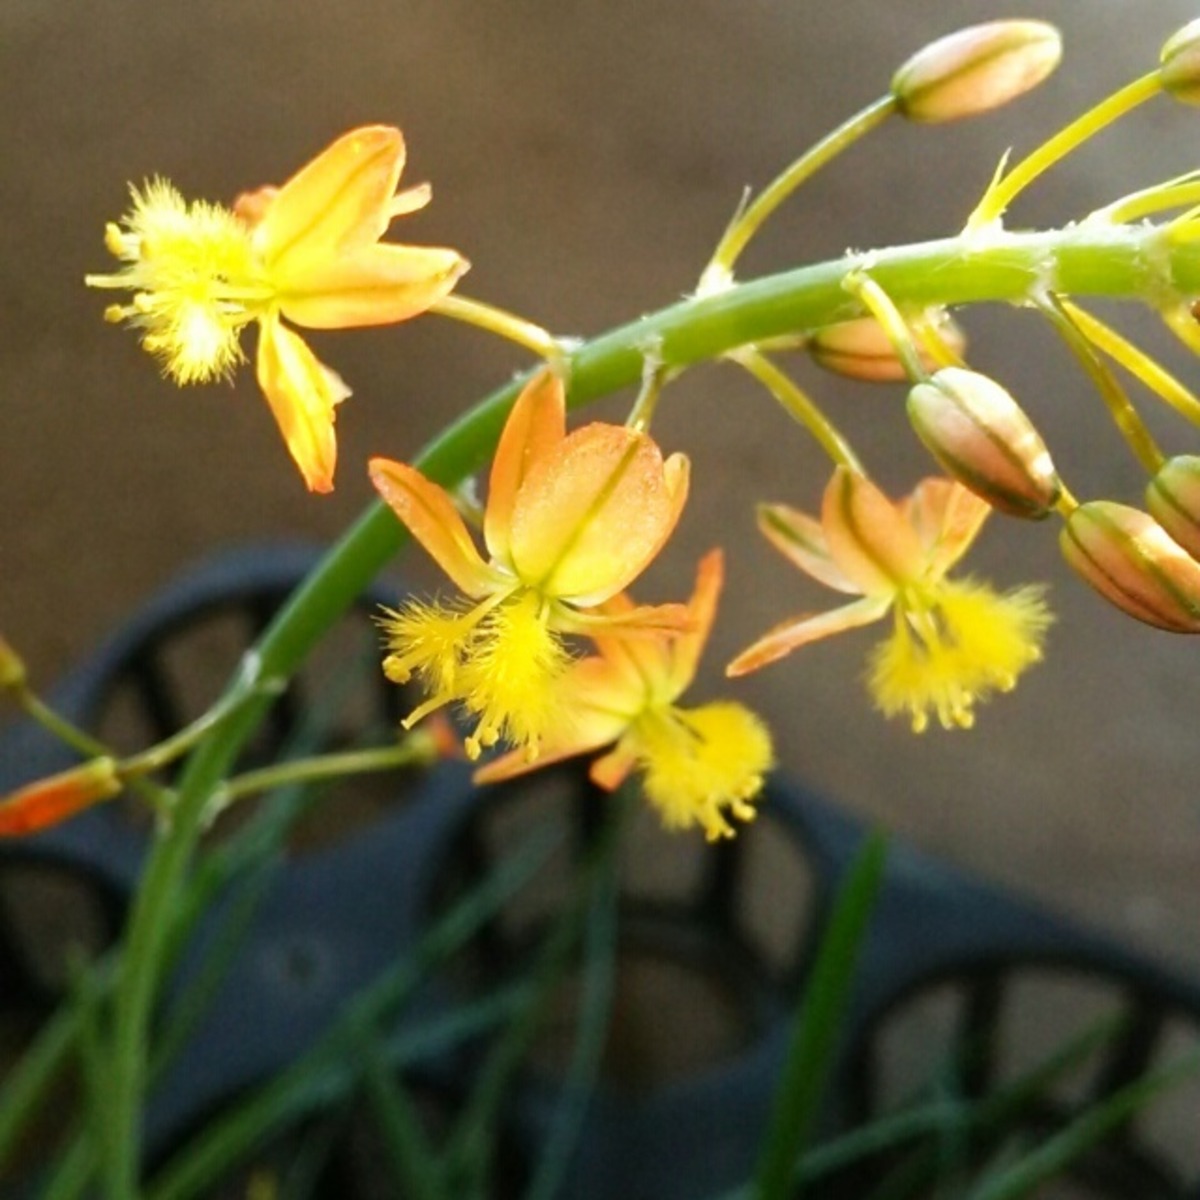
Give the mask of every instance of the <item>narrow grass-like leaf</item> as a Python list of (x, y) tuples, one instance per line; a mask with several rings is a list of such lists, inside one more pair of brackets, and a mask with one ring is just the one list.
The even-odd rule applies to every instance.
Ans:
[(561, 1181), (575, 1147), (598, 1076), (609, 1025), (615, 981), (618, 882), (614, 856), (609, 861), (609, 869), (598, 882), (590, 907), (585, 934), (580, 1007), (575, 1046), (556, 1109), (555, 1120), (537, 1163), (525, 1200), (551, 1200), (558, 1195)]
[(848, 1007), (859, 958), (886, 860), (886, 839), (876, 831), (867, 837), (838, 892), (797, 1011), (790, 1044), (768, 1132), (755, 1177), (755, 1200), (791, 1200), (800, 1194), (794, 1180), (795, 1167), (810, 1133), (840, 1041), (843, 1019)]
[(1192, 1053), (1119, 1089), (1103, 1102), (1090, 1107), (1015, 1163), (983, 1181), (966, 1196), (965, 1200), (1017, 1200), (1032, 1193), (1035, 1188), (1066, 1170), (1071, 1164), (1098, 1144), (1110, 1133), (1120, 1128), (1163, 1092), (1186, 1079), (1195, 1076), (1200, 1067), (1200, 1053)]
[(345, 1016), (309, 1051), (221, 1117), (209, 1124), (163, 1168), (146, 1192), (147, 1200), (189, 1200), (214, 1183), (266, 1136), (318, 1108), (345, 1097), (353, 1083), (355, 1074), (347, 1064), (347, 1037), (355, 1022), (381, 1023), (409, 997), (426, 976), (430, 968), (464, 945), (545, 862), (558, 839), (535, 836), (433, 926), (411, 957), (398, 964), (354, 1000)]
[(402, 1080), (389, 1073), (382, 1064), (378, 1036), (365, 1024), (351, 1029), (350, 1036), (354, 1044), (355, 1059), (366, 1097), (370, 1103), (377, 1130), (382, 1137), (387, 1157), (399, 1194), (410, 1200), (449, 1200), (443, 1188), (438, 1161), (422, 1126), (420, 1116)]

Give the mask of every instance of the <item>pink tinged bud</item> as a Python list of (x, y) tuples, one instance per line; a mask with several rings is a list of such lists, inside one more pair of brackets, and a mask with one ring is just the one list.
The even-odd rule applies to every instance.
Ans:
[(965, 28), (929, 44), (908, 60), (894, 75), (891, 88), (901, 114), (913, 120), (931, 123), (964, 118), (998, 108), (1041, 83), (1058, 65), (1062, 52), (1061, 35), (1051, 24), (1035, 20), (1000, 20)]
[(915, 385), (908, 394), (907, 409), (913, 428), (946, 472), (999, 511), (1026, 518), (1042, 519), (1052, 510), (1060, 494), (1060, 483), (1048, 449), (1032, 423), (1007, 390), (987, 376), (963, 368), (949, 367), (937, 371), (928, 381)]
[(114, 760), (107, 757), (99, 757), (62, 772), (27, 785), (0, 801), (0, 837), (27, 835), (59, 823), (91, 805), (115, 797), (122, 789)]
[(27, 676), (24, 662), (7, 641), (0, 635), (0, 688), (7, 690), (20, 688), (25, 685)]
[[(807, 347), (814, 361), (823, 368), (845, 376), (868, 382), (893, 382), (906, 380), (907, 373), (884, 329), (874, 317), (865, 316), (825, 326), (815, 331), (808, 340)], [(947, 348), (957, 357), (965, 350), (966, 338), (960, 326), (945, 312), (931, 313), (927, 314)], [(938, 365), (917, 341), (918, 353), (926, 370), (934, 370)]]
[(1187, 24), (1166, 41), (1160, 53), (1160, 81), (1164, 90), (1181, 102), (1200, 105), (1200, 18)]
[(1146, 496), (1147, 506), (1151, 514), (1167, 532), (1191, 557), (1200, 560), (1200, 456), (1176, 456), (1163, 465), (1147, 487)]
[(1161, 629), (1179, 633), (1200, 633), (1200, 564), (1190, 557), (1148, 513), (1114, 502), (1099, 500), (1086, 503), (1073, 511), (1060, 534), (1060, 546), (1069, 565), (1103, 597), (1134, 618)]

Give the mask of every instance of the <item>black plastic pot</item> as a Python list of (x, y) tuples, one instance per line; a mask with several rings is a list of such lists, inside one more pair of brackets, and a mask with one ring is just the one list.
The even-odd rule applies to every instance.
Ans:
[[(701, 1200), (750, 1178), (787, 1044), (789, 1024), (835, 892), (865, 836), (858, 822), (789, 781), (772, 780), (756, 826), (728, 844), (630, 837), (620, 886), (610, 1045), (586, 1096), (564, 1090), (565, 1053), (551, 1032), (540, 1041), (504, 1107), (493, 1195), (521, 1196), (550, 1144), (569, 1146), (554, 1195), (574, 1200)], [(569, 765), (486, 791), (475, 789), (463, 764), (394, 779), (361, 828), (347, 830), (338, 803), (323, 804), (327, 828), (270, 862), (227, 970), (154, 1092), (147, 1114), (147, 1153), (154, 1166), (238, 1096), (276, 1074), (316, 1042), (365, 986), (416, 951), (424, 932), (531, 831), (551, 824), (562, 834), (548, 877), (569, 879), (597, 832), (607, 798), (591, 788), (583, 765)], [(1200, 1042), (1200, 985), (905, 846), (894, 842), (845, 1029), (821, 1133), (834, 1138), (890, 1110), (905, 1087), (929, 1075), (903, 1062), (936, 1064), (944, 1084), (968, 1099), (991, 1095), (1034, 1060), (1038, 1041), (1077, 1033), (1099, 1015), (1124, 1020), (1071, 1083), (1028, 1102), (1012, 1123), (1040, 1143), (1090, 1102), (1114, 1095), (1180, 1045)], [(118, 710), (153, 737), (170, 733), (191, 715), (171, 658), (187, 645), (219, 682), (316, 556), (307, 548), (267, 547), (238, 552), (206, 564), (150, 602), (56, 692), (55, 704), (82, 724), (102, 729)], [(0, 1017), (30, 1032), (50, 1013), (64, 986), (61, 965), (47, 949), (46, 912), (65, 907), (71, 929), (85, 928), (95, 951), (118, 937), (147, 846), (149, 830), (116, 802), (31, 839), (0, 844)], [(393, 1044), (509, 981), (561, 899), (553, 884), (513, 902), (475, 931), (451, 966), (435, 968), (387, 1028)], [(1072, 1169), (1078, 1196), (1200, 1198), (1200, 1102), (1167, 1133), (1135, 1116)], [(410, 1047), (403, 1068), (435, 1130), (468, 1091), (489, 1044), (483, 1035), (453, 1046)], [(319, 1193), (342, 1198), (384, 1195), (362, 1121), (351, 1117), (332, 1127)], [(0, 793), (72, 761), (38, 730), (18, 724), (0, 737)], [(279, 701), (251, 755), (267, 762), (299, 738), (329, 686), (301, 678)], [(200, 921), (168, 988), (168, 1006), (197, 993), (208, 953), (238, 898), (223, 891)], [(814, 1195), (863, 1196), (898, 1156), (883, 1151), (824, 1177)], [(407, 700), (371, 673), (353, 719), (392, 722)], [(275, 1131), (265, 1157), (291, 1154), (322, 1107), (316, 1103), (293, 1128)], [(373, 606), (397, 598), (388, 587), (368, 597), (348, 622), (371, 645)], [(321, 746), (338, 743), (337, 712), (319, 722)], [(33, 1162), (22, 1186), (11, 1176), (10, 1193), (37, 1191)]]

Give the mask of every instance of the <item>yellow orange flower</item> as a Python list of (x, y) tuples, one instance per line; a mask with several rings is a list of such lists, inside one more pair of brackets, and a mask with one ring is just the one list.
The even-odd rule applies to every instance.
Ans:
[[(556, 691), (557, 703), (571, 718), (547, 739), (541, 759), (532, 764), (520, 752), (506, 754), (475, 773), (477, 783), (505, 780), (547, 763), (613, 746), (591, 768), (592, 781), (609, 791), (618, 787), (635, 768), (642, 772), (644, 791), (668, 828), (702, 827), (710, 841), (734, 835), (730, 817), (748, 821), (756, 813), (751, 804), (774, 760), (770, 734), (757, 716), (740, 704), (722, 701), (687, 710), (673, 703), (691, 683), (714, 618), (723, 579), (722, 552), (713, 550), (702, 560), (689, 607), (689, 630), (675, 638), (625, 638), (619, 630), (594, 637), (600, 654), (573, 662)], [(604, 605), (605, 612), (619, 616), (633, 609), (630, 600), (620, 595)]]
[(1027, 586), (1002, 594), (970, 579), (950, 580), (946, 575), (970, 547), (991, 508), (959, 483), (939, 478), (925, 479), (905, 500), (894, 504), (866, 476), (839, 466), (825, 491), (820, 520), (780, 504), (760, 508), (760, 528), (772, 543), (801, 570), (835, 590), (861, 597), (833, 611), (784, 622), (740, 654), (726, 669), (731, 676), (752, 672), (811, 642), (882, 619), (891, 610), (894, 616), (893, 634), (874, 650), (867, 679), (878, 707), (888, 716), (907, 711), (917, 732), (926, 728), (931, 711), (945, 728), (971, 726), (974, 704), (996, 690), (1009, 691), (1023, 670), (1041, 659), (1041, 642), (1050, 618), (1039, 587)]
[(142, 342), (178, 384), (227, 378), (243, 357), (239, 339), (245, 325), (258, 323), (257, 377), (288, 447), (311, 491), (331, 491), (336, 457), (335, 407), (351, 393), (341, 378), (319, 361), (305, 342), (282, 322), (321, 330), (398, 322), (423, 312), (449, 293), (469, 265), (455, 250), (380, 242), (393, 217), (418, 209), (430, 200), (427, 186), (395, 193), (406, 152), (399, 129), (370, 125), (343, 135), (281, 186), (243, 195), (231, 209), (201, 201), (187, 202), (171, 184), (159, 178), (132, 190), (132, 208), (121, 223), (107, 226), (106, 246), (124, 265), (113, 275), (88, 275), (89, 286), (133, 291), (131, 303), (109, 307), (105, 317), (142, 330)]
[(431, 694), (406, 724), (447, 703), (459, 703), (479, 724), (465, 745), (472, 758), (502, 737), (534, 757), (542, 740), (563, 715), (555, 700), (554, 685), (566, 671), (571, 657), (560, 635), (588, 633), (616, 625), (641, 633), (685, 628), (688, 616), (683, 605), (636, 608), (614, 616), (595, 611), (639, 575), (658, 552), (676, 524), (688, 491), (688, 460), (679, 453), (666, 459), (646, 433), (597, 422), (566, 434), (564, 388), (556, 375), (544, 370), (521, 392), (505, 425), (492, 465), (483, 532), (490, 560), (484, 562), (449, 494), (409, 466), (379, 457), (370, 461), (370, 476), (381, 496), (461, 591), (464, 598), (445, 605), (410, 601), (383, 621), (391, 651), (383, 665), (390, 679), (405, 683), (415, 672)]

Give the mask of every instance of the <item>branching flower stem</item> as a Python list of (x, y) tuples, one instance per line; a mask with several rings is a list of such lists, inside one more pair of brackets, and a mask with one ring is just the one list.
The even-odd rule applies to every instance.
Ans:
[[(740, 346), (863, 315), (862, 305), (841, 286), (848, 273), (866, 270), (899, 305), (916, 307), (994, 301), (1024, 303), (1046, 289), (1069, 295), (1119, 296), (1168, 307), (1200, 292), (1200, 245), (1166, 243), (1159, 227), (1076, 228), (1014, 235), (1000, 231), (898, 247), (791, 270), (678, 303), (598, 337), (568, 354), (571, 405), (576, 407), (640, 381), (647, 344), (655, 344), (665, 367), (678, 367), (719, 357)], [(211, 799), (268, 708), (269, 696), (253, 695), (198, 745), (182, 774), (174, 820), (152, 847), (130, 917), (114, 1000), (114, 1048), (108, 1094), (114, 1135), (127, 1149), (120, 1179), (109, 1179), (109, 1200), (136, 1198), (139, 1155), (139, 1109), (148, 1076), (147, 1034), (182, 885)], [(273, 621), (256, 647), (263, 675), (286, 679), (330, 626), (349, 607), (403, 543), (403, 529), (383, 503), (376, 503), (343, 535)], [(495, 444), (507, 413), (526, 379), (507, 383), (447, 428), (413, 463), (425, 476), (450, 488), (483, 465)]]
[(896, 98), (890, 93), (865, 107), (828, 134), (792, 163), (747, 206), (736, 214), (720, 241), (701, 280), (728, 280), (736, 260), (770, 215), (806, 181), (825, 165), (866, 134), (881, 124), (897, 110)]

